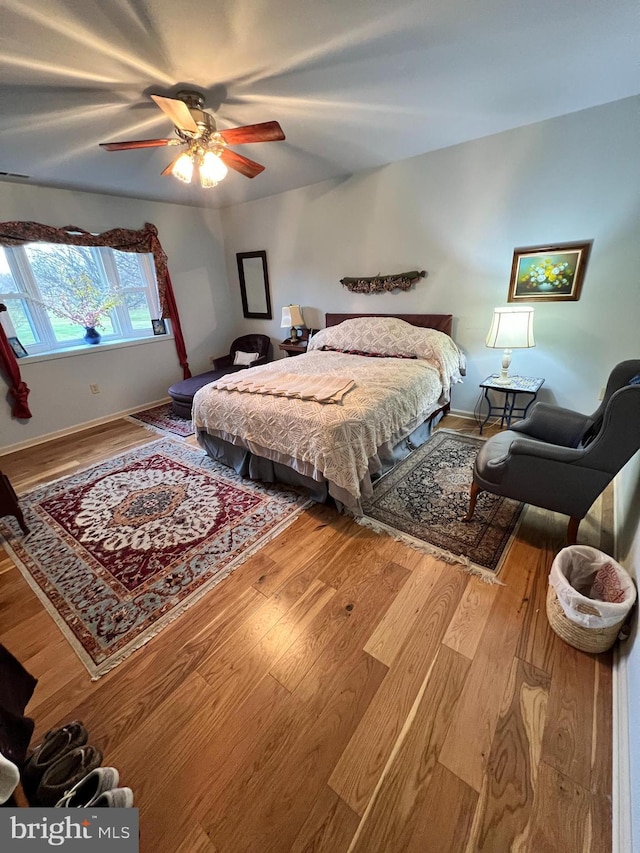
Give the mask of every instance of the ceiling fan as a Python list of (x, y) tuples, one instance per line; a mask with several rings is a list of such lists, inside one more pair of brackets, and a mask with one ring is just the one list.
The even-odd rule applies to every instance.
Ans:
[(239, 172), (249, 178), (253, 178), (264, 170), (264, 166), (229, 149), (228, 145), (284, 140), (285, 136), (278, 122), (272, 121), (219, 131), (212, 115), (204, 110), (204, 96), (195, 90), (182, 90), (173, 98), (151, 95), (152, 100), (172, 120), (177, 138), (100, 143), (100, 147), (110, 151), (171, 146), (186, 146), (186, 150), (182, 151), (162, 172), (163, 177), (170, 174), (189, 184), (197, 166), (201, 187), (208, 188), (214, 186), (227, 175), (227, 167)]

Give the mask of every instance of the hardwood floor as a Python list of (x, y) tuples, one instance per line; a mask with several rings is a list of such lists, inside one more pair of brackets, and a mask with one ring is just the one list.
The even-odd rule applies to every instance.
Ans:
[[(141, 852), (170, 853), (467, 853), (611, 851), (611, 656), (581, 654), (558, 639), (546, 623), (545, 604), (548, 571), (554, 555), (562, 546), (566, 519), (529, 506), (500, 576), (504, 585), (488, 585), (458, 569), (359, 526), (327, 507), (314, 506), (173, 624), (106, 676), (94, 683), (9, 558), (0, 550), (0, 639), (40, 681), (27, 712), (37, 721), (34, 742), (51, 726), (81, 718), (105, 760), (119, 769), (122, 783), (132, 787), (140, 812)], [(157, 437), (125, 420), (2, 457), (1, 466), (19, 493)], [(609, 507), (605, 499), (581, 527), (579, 540), (605, 548), (609, 532), (601, 517)], [(444, 426), (468, 431), (470, 422), (448, 416)]]

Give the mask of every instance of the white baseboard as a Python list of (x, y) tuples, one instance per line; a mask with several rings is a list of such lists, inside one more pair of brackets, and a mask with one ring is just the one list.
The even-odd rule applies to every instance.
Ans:
[[(624, 645), (619, 642), (614, 647), (612, 681), (612, 849), (612, 853), (630, 853), (633, 849), (633, 809), (631, 785), (630, 750), (631, 746), (630, 731), (630, 711), (628, 677), (628, 660)], [(613, 483), (613, 530), (614, 534), (613, 557), (622, 561), (617, 535), (619, 528), (619, 517), (622, 512), (620, 482), (616, 479)]]
[(21, 450), (26, 449), (94, 427), (102, 425), (142, 410), (164, 404), (170, 401), (169, 396), (157, 401), (135, 406), (122, 411), (105, 416), (50, 433), (4, 447), (0, 449), (0, 457)]
[(612, 737), (612, 853), (630, 853), (632, 846), (631, 794), (629, 756), (629, 708), (626, 655), (620, 653), (620, 644), (614, 650), (613, 684)]
[(468, 419), (475, 420), (474, 413), (464, 410), (459, 410), (451, 408), (449, 414)]

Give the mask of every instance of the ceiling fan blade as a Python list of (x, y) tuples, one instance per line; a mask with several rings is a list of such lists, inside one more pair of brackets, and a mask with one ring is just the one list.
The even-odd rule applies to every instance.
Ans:
[(229, 167), (239, 172), (249, 178), (253, 178), (264, 170), (264, 166), (232, 151), (225, 148), (220, 155), (221, 160)]
[(171, 120), (180, 130), (187, 131), (198, 134), (198, 128), (186, 104), (180, 100), (155, 95), (151, 95), (152, 99), (156, 104)]
[(271, 121), (262, 123), (224, 130), (219, 133), (228, 144), (240, 144), (284, 140), (285, 136), (280, 125), (277, 121)]
[(145, 140), (118, 142), (100, 143), (100, 146), (106, 150), (111, 151), (157, 147), (161, 147), (178, 144), (182, 144), (180, 140), (166, 139), (151, 139)]

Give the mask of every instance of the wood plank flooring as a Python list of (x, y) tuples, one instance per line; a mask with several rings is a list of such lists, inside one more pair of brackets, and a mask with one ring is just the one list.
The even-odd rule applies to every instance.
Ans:
[[(547, 574), (554, 555), (564, 544), (565, 518), (529, 506), (496, 585), (488, 585), (454, 567), (359, 526), (329, 507), (315, 506), (142, 649), (94, 683), (11, 561), (0, 549), (0, 639), (40, 681), (27, 712), (37, 721), (34, 742), (50, 727), (81, 718), (107, 763), (119, 767), (122, 783), (132, 787), (139, 808), (142, 853), (470, 853), (611, 851), (611, 656), (586, 656), (561, 642), (548, 626), (545, 613)], [(123, 420), (0, 458), (0, 464), (18, 493), (157, 438), (141, 427)], [(581, 526), (579, 541), (602, 547), (610, 540), (606, 497)], [(444, 426), (471, 432), (473, 423), (449, 416)]]

